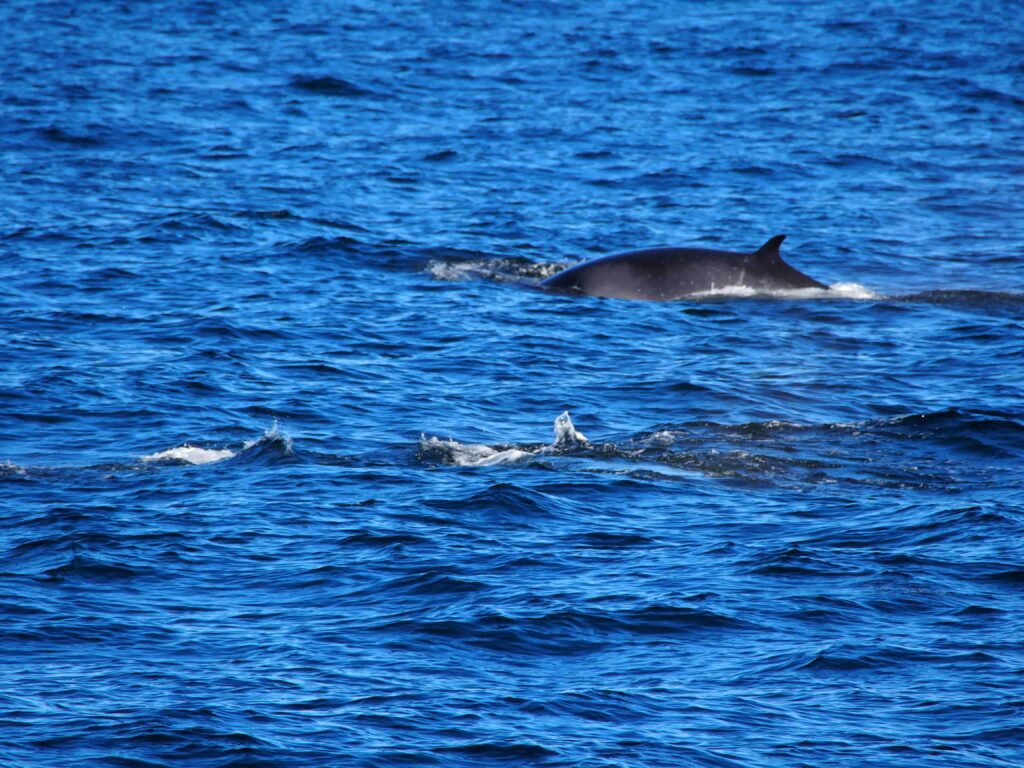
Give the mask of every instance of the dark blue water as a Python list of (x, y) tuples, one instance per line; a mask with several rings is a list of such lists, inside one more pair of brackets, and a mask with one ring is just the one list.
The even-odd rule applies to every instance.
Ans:
[[(1018, 766), (1024, 761), (1024, 22), (1019, 3), (434, 3), (3, 3), (0, 25), (0, 764), (38, 766)], [(803, 295), (720, 295), (668, 304), (557, 296), (535, 288), (540, 279), (583, 258), (660, 244), (750, 250), (781, 232), (790, 263), (835, 289)]]

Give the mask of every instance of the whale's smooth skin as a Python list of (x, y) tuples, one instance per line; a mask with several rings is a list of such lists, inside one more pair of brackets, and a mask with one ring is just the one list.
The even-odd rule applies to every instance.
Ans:
[(544, 280), (541, 284), (544, 289), (602, 297), (659, 301), (670, 301), (709, 291), (731, 287), (741, 287), (762, 291), (808, 288), (828, 289), (825, 285), (809, 277), (783, 261), (778, 249), (786, 236), (778, 234), (753, 253), (744, 253), (695, 248), (658, 248), (628, 252), (599, 258), (571, 267)]

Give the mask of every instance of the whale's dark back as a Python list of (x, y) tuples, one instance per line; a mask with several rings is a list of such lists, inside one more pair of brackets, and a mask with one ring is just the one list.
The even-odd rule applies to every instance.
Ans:
[(542, 282), (542, 286), (549, 289), (604, 297), (651, 300), (673, 300), (704, 292), (736, 286), (762, 291), (804, 288), (827, 288), (824, 284), (812, 279), (784, 262), (778, 252), (785, 235), (774, 237), (754, 253), (744, 253), (695, 248), (656, 248), (617, 254), (588, 261), (565, 270)]

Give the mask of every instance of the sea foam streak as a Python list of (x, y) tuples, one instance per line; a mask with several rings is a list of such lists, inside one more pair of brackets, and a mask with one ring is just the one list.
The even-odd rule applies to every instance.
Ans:
[(531, 449), (514, 447), (496, 448), (481, 444), (462, 444), (452, 439), (444, 440), (434, 437), (420, 436), (419, 452), (422, 457), (430, 457), (461, 466), (487, 466), (510, 463), (563, 450), (590, 445), (587, 438), (575, 429), (567, 410), (554, 420), (554, 443)]
[(448, 261), (432, 260), (426, 266), (426, 272), (436, 279), (444, 281), (462, 281), (476, 279), (487, 279), (505, 283), (544, 279), (560, 271), (566, 265), (560, 264), (539, 264), (516, 258), (495, 258), (493, 259), (474, 259), (462, 261)]

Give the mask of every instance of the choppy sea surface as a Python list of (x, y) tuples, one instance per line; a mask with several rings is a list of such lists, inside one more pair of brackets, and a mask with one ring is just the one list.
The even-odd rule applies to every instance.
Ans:
[[(1024, 761), (1024, 22), (1020, 3), (500, 2), (19, 2), (0, 5), (0, 758), (3, 766), (935, 766), (1020, 766)], [(672, 304), (560, 296), (536, 288), (542, 278), (586, 258), (660, 244), (748, 250), (783, 232), (787, 260), (834, 289), (765, 296), (734, 290)]]

